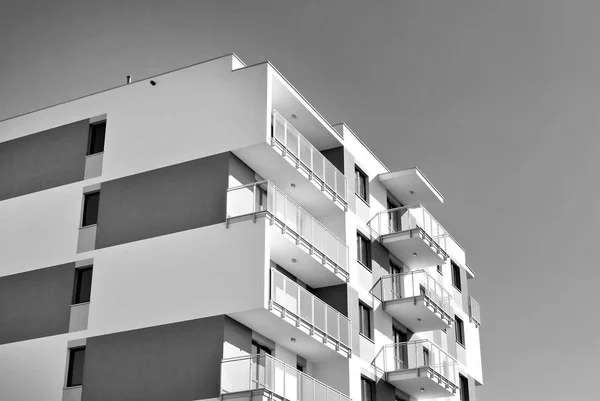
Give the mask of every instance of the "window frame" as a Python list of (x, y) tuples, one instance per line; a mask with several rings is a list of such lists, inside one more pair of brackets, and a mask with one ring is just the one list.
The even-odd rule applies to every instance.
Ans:
[(469, 382), (467, 377), (459, 373), (459, 396), (460, 401), (468, 401), (470, 400), (469, 387)]
[(436, 268), (437, 272), (441, 275), (443, 275), (443, 265), (440, 264), (436, 266)]
[[(364, 302), (359, 300), (359, 333), (363, 336), (372, 341), (373, 341), (372, 313), (372, 309)], [(364, 333), (364, 329), (363, 325), (365, 323), (369, 326), (365, 329), (367, 329), (368, 333)], [(366, 313), (366, 322), (364, 316)]]
[(465, 338), (464, 321), (459, 317), (455, 315), (455, 331), (456, 343), (466, 348), (465, 342)]
[[(90, 124), (89, 127), (88, 142), (86, 152), (86, 156), (90, 156), (98, 154), (104, 153), (105, 141), (107, 123), (106, 119), (101, 121), (98, 121)], [(102, 139), (101, 146), (102, 150), (92, 153), (92, 149), (96, 133), (94, 129), (100, 126), (104, 126), (104, 136)]]
[(460, 266), (453, 261), (451, 259), (451, 266), (452, 284), (458, 291), (462, 292), (462, 284)]
[[(362, 200), (369, 206), (370, 195), (369, 197), (369, 176), (359, 166), (355, 164), (355, 195), (359, 197)], [(363, 179), (365, 185), (361, 186), (364, 188), (364, 197), (359, 191), (359, 185), (356, 184)]]
[[(93, 265), (88, 265), (90, 266), (85, 266), (80, 268), (76, 268), (75, 271), (72, 301), (71, 305), (77, 305), (85, 303), (89, 303), (91, 300), (91, 289), (93, 278)], [(82, 274), (89, 271), (91, 272), (92, 276), (90, 276), (90, 293), (87, 300), (81, 300), (81, 284)]]
[[(358, 263), (364, 267), (372, 273), (371, 254), (371, 240), (359, 231), (357, 231), (357, 259)], [(366, 264), (360, 259), (361, 253), (362, 255), (361, 248), (362, 248), (359, 244), (360, 240), (364, 241), (365, 245), (366, 260)]]
[[(79, 346), (81, 347), (68, 348), (68, 362), (66, 384), (66, 388), (73, 387), (78, 387), (83, 385), (83, 377), (85, 366), (85, 358), (86, 346)], [(81, 382), (73, 382), (74, 366), (74, 359), (75, 359), (74, 355), (79, 352), (83, 352), (83, 359), (81, 377)]]
[[(97, 225), (100, 201), (100, 189), (95, 191), (91, 191), (83, 194), (83, 203), (81, 221), (81, 227), (87, 227)], [(98, 195), (98, 209), (95, 214), (95, 223), (89, 223), (86, 219), (87, 212), (89, 203), (89, 198), (94, 195)]]
[[(375, 382), (372, 380), (366, 377), (361, 375), (361, 401), (375, 401)], [(365, 385), (368, 385), (369, 400), (365, 399), (365, 395), (366, 393), (365, 389)]]

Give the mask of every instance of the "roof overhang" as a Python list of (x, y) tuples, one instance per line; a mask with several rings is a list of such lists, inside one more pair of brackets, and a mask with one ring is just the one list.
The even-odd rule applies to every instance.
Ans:
[(378, 176), (380, 182), (395, 198), (405, 206), (412, 206), (418, 204), (426, 204), (443, 203), (443, 197), (441, 194), (417, 167), (399, 171), (380, 174)]

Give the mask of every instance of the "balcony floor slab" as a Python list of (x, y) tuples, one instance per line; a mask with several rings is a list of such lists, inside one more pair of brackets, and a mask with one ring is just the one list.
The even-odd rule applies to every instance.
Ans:
[(456, 386), (452, 385), (447, 379), (442, 378), (431, 369), (423, 367), (419, 368), (410, 369), (388, 372), (386, 375), (386, 380), (397, 388), (418, 400), (433, 399), (447, 397), (451, 397), (457, 394)]
[[(309, 212), (312, 216), (321, 221), (330, 220), (332, 215), (343, 216), (344, 208), (340, 203), (335, 201), (317, 186), (315, 181), (309, 180), (308, 175), (304, 173), (289, 160), (283, 157), (280, 152), (266, 142), (234, 151), (236, 155), (264, 179), (268, 179)], [(343, 236), (344, 232), (336, 232), (336, 227), (329, 227), (336, 235)]]
[(412, 270), (417, 269), (434, 266), (444, 263), (448, 256), (444, 251), (440, 249), (434, 244), (432, 239), (419, 228), (383, 235), (381, 239), (382, 244), (403, 262), (407, 266)]
[(383, 302), (383, 307), (386, 313), (394, 318), (415, 333), (427, 331), (445, 329), (451, 326), (451, 317), (443, 312), (440, 308), (433, 304), (431, 300), (425, 296), (421, 295), (422, 296), (403, 298), (396, 300)]
[[(346, 358), (341, 352), (337, 351), (335, 346), (331, 340), (326, 344), (307, 333), (307, 331), (294, 325), (291, 319), (286, 319), (282, 318), (280, 313), (277, 309), (260, 308), (253, 310), (235, 313), (230, 316), (241, 323), (287, 348), (291, 351), (304, 357), (316, 363), (325, 362), (334, 358)], [(290, 340), (294, 337), (295, 341)]]

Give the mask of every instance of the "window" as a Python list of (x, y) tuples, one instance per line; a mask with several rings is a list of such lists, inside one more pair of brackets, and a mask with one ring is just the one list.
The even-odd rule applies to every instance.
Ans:
[(91, 155), (103, 152), (104, 150), (105, 135), (106, 127), (106, 121), (93, 124), (90, 127), (88, 149), (88, 155)]
[(75, 274), (75, 285), (73, 297), (73, 304), (85, 303), (90, 301), (91, 290), (92, 280), (92, 267), (85, 267), (87, 268), (76, 269)]
[(469, 401), (469, 394), (468, 379), (464, 376), (459, 374), (460, 394), (460, 400), (463, 401)]
[(456, 342), (463, 346), (465, 346), (464, 330), (464, 324), (462, 320), (456, 316), (455, 317), (455, 328)]
[(85, 355), (85, 347), (80, 347), (78, 348), (74, 348), (69, 350), (69, 360), (67, 382), (67, 387), (78, 386), (83, 385), (83, 375)]
[(100, 195), (100, 192), (94, 192), (90, 193), (84, 194), (84, 202), (82, 223), (82, 227), (97, 224)]
[(364, 266), (371, 271), (371, 244), (370, 240), (363, 235), (357, 231), (357, 260)]
[(372, 340), (371, 329), (371, 309), (367, 306), (361, 302), (359, 302), (359, 332), (368, 338)]
[(428, 348), (424, 347), (423, 348), (423, 366), (431, 366), (430, 363), (430, 356)]
[(443, 274), (442, 269), (442, 265), (437, 265), (437, 271), (439, 274)]
[(361, 377), (361, 401), (372, 401), (375, 399), (374, 394), (374, 383), (370, 380), (364, 377)]
[(452, 261), (451, 260), (452, 276), (452, 282), (455, 287), (460, 291), (462, 291), (461, 282), (460, 267)]
[(368, 186), (368, 177), (359, 167), (355, 165), (355, 191), (356, 195), (360, 197), (363, 200), (368, 203), (369, 199), (368, 197), (369, 193)]

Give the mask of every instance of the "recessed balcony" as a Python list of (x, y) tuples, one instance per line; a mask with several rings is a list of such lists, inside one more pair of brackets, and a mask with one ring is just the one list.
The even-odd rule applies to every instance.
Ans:
[(385, 380), (397, 388), (418, 400), (451, 397), (458, 394), (458, 366), (456, 360), (436, 345), (428, 340), (417, 340), (408, 342), (386, 345), (380, 350), (373, 363), (379, 375), (383, 375)]
[(415, 333), (419, 332), (443, 329), (450, 327), (452, 323), (451, 295), (447, 290), (424, 270), (406, 272), (381, 277), (369, 292), (382, 303), (384, 311)]
[(221, 367), (221, 400), (257, 401), (256, 399), (306, 401), (350, 401), (349, 397), (331, 387), (269, 355), (253, 355), (242, 357), (223, 359)]
[(351, 324), (348, 318), (279, 272), (271, 269), (271, 284), (269, 308), (274, 314), (314, 338), (321, 343), (347, 357), (351, 356)]
[(347, 210), (347, 179), (320, 151), (283, 117), (274, 109), (272, 116), (272, 123), (270, 136), (266, 143), (236, 150), (235, 154), (259, 174), (294, 196), (295, 199), (314, 215), (321, 218)]
[(265, 216), (270, 222), (270, 259), (283, 266), (293, 274), (307, 284), (315, 288), (338, 284), (348, 281), (349, 277), (348, 268), (348, 248), (345, 243), (295, 202), (282, 191), (270, 182), (264, 181), (228, 189), (227, 195), (227, 224)]
[(379, 212), (368, 222), (372, 235), (376, 236), (378, 240), (407, 266), (412, 269), (419, 269), (444, 263), (450, 257), (446, 251), (447, 240), (450, 236), (445, 230), (424, 207), (419, 205), (414, 207), (401, 207)]
[(481, 324), (481, 317), (480, 306), (479, 304), (473, 297), (469, 296), (469, 302), (468, 300), (469, 310), (469, 317), (471, 322), (473, 322), (478, 328)]

